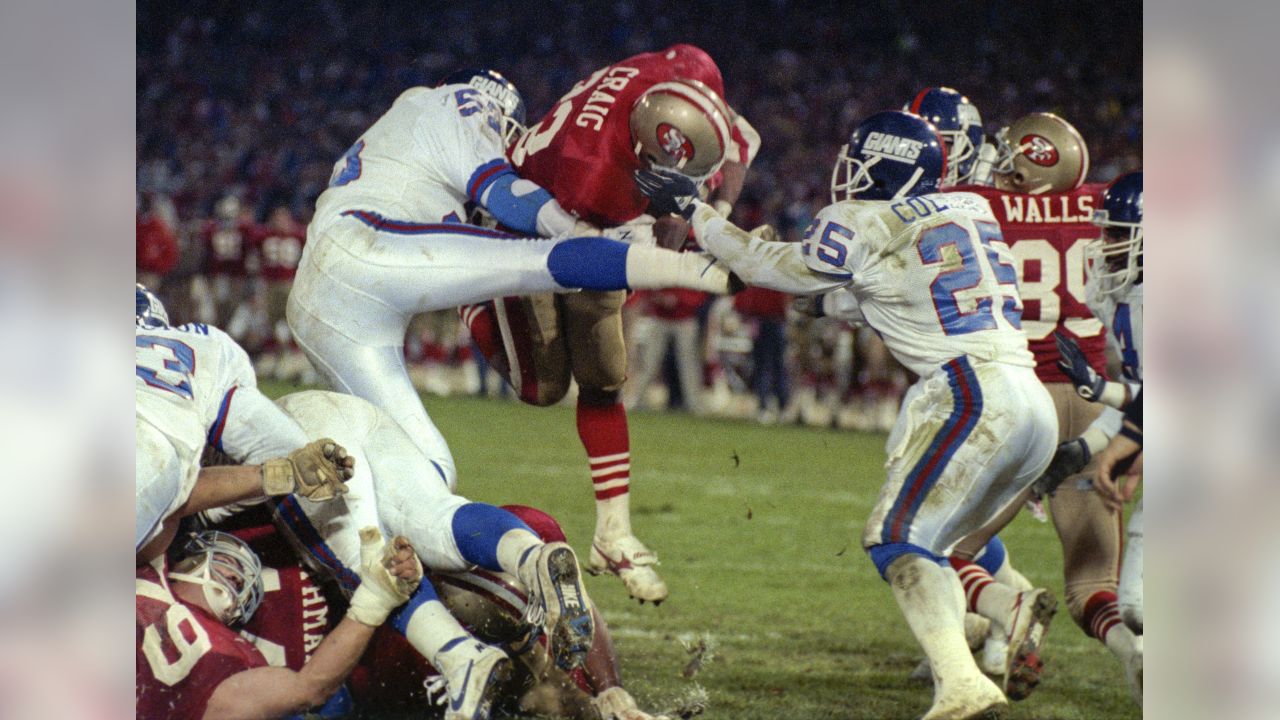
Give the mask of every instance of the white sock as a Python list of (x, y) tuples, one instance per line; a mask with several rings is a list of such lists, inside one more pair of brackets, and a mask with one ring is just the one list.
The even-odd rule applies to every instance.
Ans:
[(544, 545), (543, 541), (536, 534), (521, 528), (516, 528), (504, 533), (497, 544), (496, 555), (499, 564), (505, 572), (517, 577), (520, 563), (529, 549)]
[(958, 571), (958, 577), (967, 598), (967, 607), (996, 623), (1006, 635), (1008, 631), (1006, 624), (1017, 600), (1018, 592), (1009, 586), (996, 581), (981, 567), (973, 563), (962, 566)]
[(470, 640), (474, 640), (439, 600), (429, 600), (418, 607), (411, 616), (406, 629), (405, 635), (412, 647), (425, 657), (438, 669), (445, 671), (441, 663), (446, 661), (442, 649), (452, 641), (461, 637)]
[(1010, 563), (1006, 554), (1005, 559), (994, 575), (992, 576), (997, 582), (1010, 587), (1018, 591), (1032, 590), (1034, 586), (1017, 570)]
[(712, 256), (696, 253), (679, 253), (661, 248), (632, 244), (628, 249), (626, 260), (627, 285), (633, 289), (648, 289), (680, 287), (721, 294), (728, 292), (728, 272), (723, 266), (716, 264)]
[(932, 561), (917, 555), (904, 555), (891, 565), (887, 574), (895, 598), (911, 630), (927, 656), (939, 685), (968, 676), (980, 675), (965, 638), (962, 599), (963, 593), (955, 579), (955, 575)]

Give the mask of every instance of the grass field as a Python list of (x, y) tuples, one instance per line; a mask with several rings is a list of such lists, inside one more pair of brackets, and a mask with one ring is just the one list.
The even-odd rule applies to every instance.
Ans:
[[(860, 548), (858, 537), (882, 481), (883, 436), (638, 412), (631, 417), (633, 468), (632, 513), (636, 534), (658, 553), (672, 595), (661, 607), (637, 605), (614, 577), (588, 578), (589, 589), (612, 630), (621, 658), (624, 682), (646, 708), (663, 709), (697, 683), (709, 693), (708, 720), (906, 719), (918, 717), (928, 708), (932, 690), (905, 679), (921, 656), (887, 589)], [(459, 470), (459, 492), (475, 500), (534, 505), (555, 514), (584, 558), (594, 524), (593, 500), (571, 407), (539, 408), (482, 399), (429, 397), (426, 406), (451, 445)], [(1063, 609), (1051, 628), (1045, 654), (1046, 675), (1031, 699), (1014, 705), (1010, 718), (1046, 720), (1105, 720), (1142, 717), (1128, 695), (1120, 667), (1099, 643), (1084, 636)], [(1061, 560), (1053, 528), (1022, 515), (1003, 535), (1015, 563), (1033, 583), (1049, 586), (1061, 598)], [(680, 675), (689, 659), (680, 639), (709, 632), (718, 646), (716, 656), (690, 681)], [(288, 386), (263, 383), (269, 394), (288, 392)]]

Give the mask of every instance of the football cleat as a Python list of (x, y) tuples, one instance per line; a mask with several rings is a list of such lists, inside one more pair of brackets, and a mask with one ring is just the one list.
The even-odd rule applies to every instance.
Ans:
[(1007, 699), (997, 686), (989, 678), (975, 672), (972, 677), (962, 681), (953, 681), (941, 696), (935, 698), (934, 704), (920, 720), (999, 720), (1004, 717), (1008, 707)]
[(1124, 665), (1125, 676), (1130, 688), (1133, 699), (1141, 707), (1143, 703), (1143, 637), (1138, 635), (1135, 639), (1135, 652), (1126, 659)]
[(591, 610), (591, 603), (582, 584), (576, 555), (568, 543), (554, 542), (539, 547), (528, 553), (519, 568), (519, 578), (529, 592), (525, 621), (544, 628), (548, 638), (548, 649), (557, 666), (567, 672), (583, 665), (594, 639), (594, 623)]
[(1057, 600), (1046, 590), (1041, 588), (1020, 592), (1013, 608), (1010, 620), (1006, 625), (1008, 632), (1006, 639), (1008, 647), (1002, 685), (1009, 698), (1015, 700), (1025, 699), (1039, 682), (1043, 667), (1040, 652), (1048, 627), (1057, 609)]
[(607, 542), (597, 537), (593, 541), (588, 570), (595, 575), (606, 573), (616, 575), (621, 578), (629, 594), (643, 604), (646, 600), (658, 605), (668, 597), (668, 588), (653, 568), (658, 564), (658, 557), (633, 535), (627, 535)]
[(505, 653), (500, 649), (467, 639), (459, 645), (444, 652), (441, 665), (448, 666), (443, 675), (430, 679), (425, 683), (430, 697), (444, 691), (437, 701), (445, 707), (444, 720), (488, 720), (499, 691), (512, 675), (512, 663)]

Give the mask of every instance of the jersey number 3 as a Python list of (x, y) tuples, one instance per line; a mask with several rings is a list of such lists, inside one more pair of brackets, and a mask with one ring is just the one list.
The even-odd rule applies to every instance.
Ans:
[(195, 366), (195, 354), (191, 347), (176, 339), (147, 335), (137, 335), (136, 340), (136, 358), (136, 376), (148, 385), (168, 391), (187, 399), (193, 399), (191, 379)]
[[(944, 254), (945, 247), (952, 247), (959, 260), (959, 266), (941, 271), (931, 285), (931, 294), (942, 329), (946, 335), (957, 335), (997, 328), (997, 321), (991, 309), (997, 297), (1002, 298), (1002, 313), (1008, 323), (1015, 328), (1021, 328), (1022, 307), (1016, 290), (1017, 278), (1015, 266), (1001, 259), (999, 251), (1010, 254), (998, 227), (992, 223), (976, 222), (979, 240), (986, 256), (986, 264), (977, 254), (970, 231), (959, 225), (951, 223), (928, 229), (921, 234), (918, 245), (921, 262), (926, 266), (940, 264), (952, 265), (955, 261)], [(999, 285), (1012, 287), (1011, 293), (990, 294), (976, 298), (974, 310), (966, 312), (960, 309), (957, 293), (975, 288), (984, 282), (984, 265), (989, 265)]]

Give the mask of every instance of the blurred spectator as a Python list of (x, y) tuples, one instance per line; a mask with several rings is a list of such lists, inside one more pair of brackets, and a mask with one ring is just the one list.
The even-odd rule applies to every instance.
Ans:
[(305, 363), (292, 339), (285, 316), (287, 301), (306, 238), (305, 228), (296, 222), (288, 206), (279, 206), (273, 210), (266, 225), (253, 231), (253, 244), (259, 259), (260, 276), (264, 284), (268, 335), (264, 351), (268, 354), (267, 363), (270, 367), (260, 368), (260, 372), (282, 378), (291, 377), (303, 373), (303, 367), (298, 367), (298, 359)]
[(242, 209), (239, 198), (232, 194), (226, 194), (216, 204), (213, 217), (204, 222), (200, 234), (204, 260), (203, 268), (208, 277), (210, 293), (214, 308), (214, 316), (208, 321), (228, 332), (239, 341), (244, 339), (245, 329), (235, 327), (234, 317), (249, 297), (250, 258), (253, 253), (253, 226), (251, 214)]
[(177, 238), (168, 222), (157, 212), (152, 197), (140, 194), (138, 198), (138, 209), (136, 215), (136, 259), (137, 281), (158, 292), (162, 285), (162, 280), (165, 275), (174, 269), (178, 261), (178, 245)]
[(636, 293), (638, 314), (631, 328), (628, 343), (634, 362), (634, 372), (624, 393), (624, 402), (628, 408), (644, 407), (646, 390), (661, 371), (668, 349), (673, 350), (684, 408), (693, 413), (703, 413), (702, 357), (698, 313), (709, 297), (706, 293), (684, 289), (669, 289)]
[(757, 399), (758, 420), (762, 423), (777, 423), (782, 409), (788, 407), (790, 399), (790, 375), (785, 363), (787, 350), (786, 327), (787, 310), (792, 298), (784, 293), (759, 287), (750, 287), (734, 296), (734, 309), (745, 318), (755, 322), (755, 334), (752, 351), (752, 386)]

